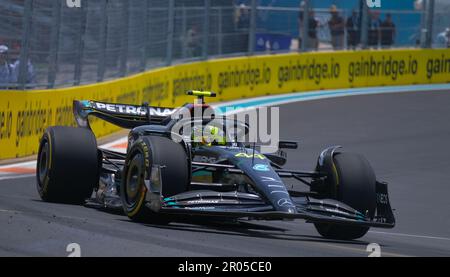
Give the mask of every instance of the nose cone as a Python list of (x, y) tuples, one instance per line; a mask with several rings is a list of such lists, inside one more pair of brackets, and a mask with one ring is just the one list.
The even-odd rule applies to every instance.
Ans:
[(257, 154), (256, 153), (254, 158), (252, 153), (247, 153), (235, 156), (235, 165), (245, 172), (255, 185), (258, 192), (262, 194), (263, 198), (267, 199), (273, 206), (275, 210), (290, 213), (296, 213), (296, 209), (286, 188), (283, 182), (271, 166), (268, 159), (263, 156), (265, 155)]

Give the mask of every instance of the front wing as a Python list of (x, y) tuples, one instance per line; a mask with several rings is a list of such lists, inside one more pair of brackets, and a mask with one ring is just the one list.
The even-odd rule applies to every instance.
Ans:
[(256, 194), (235, 192), (197, 191), (186, 192), (172, 197), (162, 199), (155, 205), (156, 199), (161, 199), (158, 193), (148, 191), (149, 207), (155, 211), (164, 214), (201, 216), (235, 218), (246, 218), (258, 220), (285, 220), (302, 219), (312, 223), (327, 223), (360, 226), (387, 228), (393, 228), (395, 225), (395, 219), (390, 204), (387, 191), (387, 184), (383, 183), (377, 182), (377, 207), (375, 216), (371, 218), (338, 201), (330, 199), (316, 199), (309, 196), (297, 197), (291, 197), (293, 205), (291, 212), (281, 212), (276, 210)]

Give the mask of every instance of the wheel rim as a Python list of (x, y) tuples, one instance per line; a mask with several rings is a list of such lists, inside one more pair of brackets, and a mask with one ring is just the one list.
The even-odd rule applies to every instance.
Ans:
[(49, 145), (47, 140), (46, 139), (43, 143), (39, 156), (38, 163), (39, 184), (42, 187), (46, 178), (48, 174), (49, 152)]
[(140, 198), (141, 186), (142, 182), (141, 181), (143, 176), (142, 167), (142, 163), (143, 159), (141, 154), (137, 154), (133, 159), (130, 165), (127, 176), (126, 181), (126, 199), (129, 206), (132, 207), (136, 206), (138, 201)]

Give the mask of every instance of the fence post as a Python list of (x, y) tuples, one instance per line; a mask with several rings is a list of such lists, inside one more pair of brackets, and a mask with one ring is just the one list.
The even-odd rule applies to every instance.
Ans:
[(369, 17), (369, 9), (367, 5), (366, 1), (362, 0), (361, 2), (362, 8), (361, 6), (362, 11), (361, 24), (361, 45), (362, 49), (367, 49), (368, 45), (368, 37)]
[(47, 88), (49, 89), (54, 88), (56, 79), (57, 63), (58, 58), (59, 38), (60, 29), (61, 21), (61, 1), (54, 1), (53, 4), (52, 19), (52, 23), (50, 39), (50, 43), (49, 62), (48, 71)]
[(432, 44), (433, 27), (434, 13), (435, 5), (435, 1), (433, 0), (429, 0), (426, 2), (428, 2), (426, 6), (426, 26), (425, 41), (423, 47), (426, 48), (431, 48)]
[(149, 21), (149, 15), (148, 11), (149, 3), (148, 1), (144, 1), (143, 7), (143, 11), (142, 11), (144, 15), (143, 18), (142, 26), (143, 40), (143, 45), (141, 49), (141, 51), (140, 72), (141, 72), (145, 71), (147, 62), (147, 53), (149, 38), (149, 27), (148, 29)]
[(250, 15), (251, 15), (250, 19), (249, 34), (248, 49), (248, 53), (249, 55), (253, 55), (255, 50), (256, 34), (257, 22), (257, 0), (251, 0), (251, 10)]
[(76, 40), (78, 45), (77, 48), (75, 60), (74, 81), (74, 85), (76, 86), (80, 85), (81, 81), (82, 70), (83, 62), (85, 38), (85, 34), (87, 22), (87, 9), (88, 1), (86, 1), (81, 7), (76, 10), (80, 12), (80, 25), (79, 30), (77, 33), (77, 40)]
[(18, 84), (20, 89), (25, 89), (27, 81), (28, 69), (29, 54), (30, 38), (31, 32), (32, 12), (32, 8), (33, 0), (26, 0), (24, 8), (23, 27), (23, 32), (22, 36), (21, 49), (19, 59), (19, 67)]
[(185, 6), (183, 3), (182, 10), (182, 35), (183, 39), (182, 46), (182, 59), (186, 58), (187, 56), (187, 51), (186, 47), (185, 42), (184, 42), (187, 31), (187, 11)]
[(131, 1), (125, 1), (123, 5), (123, 16), (122, 35), (122, 41), (120, 58), (120, 62), (119, 77), (123, 77), (127, 75), (127, 69), (128, 53), (129, 31), (129, 16)]
[[(343, 49), (341, 50), (348, 49), (349, 49), (348, 40), (348, 30), (346, 26), (344, 28), (344, 42)], [(347, 13), (348, 10), (343, 10), (343, 18), (346, 25), (347, 19), (350, 16)]]
[(175, 9), (175, 0), (169, 0), (168, 15), (168, 21), (167, 40), (167, 44), (166, 61), (166, 65), (169, 65), (168, 66), (172, 64), (173, 54), (174, 31)]
[(310, 1), (308, 0), (304, 0), (303, 5), (303, 10), (300, 10), (300, 12), (303, 12), (303, 18), (301, 23), (299, 24), (302, 24), (301, 44), (301, 48), (302, 52), (308, 51), (308, 44), (309, 38), (308, 34), (309, 28), (309, 19)]
[(419, 37), (419, 44), (418, 46), (423, 48), (425, 44), (426, 29), (427, 11), (427, 0), (423, 0), (421, 8), (421, 19)]
[(211, 4), (210, 0), (204, 0), (205, 8), (204, 16), (203, 29), (203, 38), (202, 57), (204, 61), (208, 58), (209, 42), (210, 18)]
[(218, 44), (218, 55), (221, 55), (223, 51), (223, 35), (224, 37), (223, 30), (223, 20), (222, 15), (223, 17), (222, 7), (218, 7)]
[(97, 76), (97, 82), (102, 82), (104, 78), (106, 61), (107, 38), (108, 34), (108, 21), (107, 4), (107, 0), (102, 0), (101, 4), (102, 18), (100, 22), (100, 32), (99, 55), (98, 59)]

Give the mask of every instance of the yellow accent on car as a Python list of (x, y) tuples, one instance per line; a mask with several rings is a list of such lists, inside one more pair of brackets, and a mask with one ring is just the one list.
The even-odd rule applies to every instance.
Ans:
[(51, 135), (49, 131), (46, 131), (48, 142), (48, 149), (49, 149), (47, 165), (45, 165), (49, 168), (47, 170), (47, 174), (45, 177), (43, 187), (42, 189), (44, 193), (47, 193), (48, 190), (49, 176), (52, 164), (52, 148), (51, 139)]
[(332, 169), (335, 175), (336, 181), (336, 191), (338, 191), (339, 187), (339, 177), (335, 163), (333, 161), (332, 165)]
[(52, 166), (52, 147), (51, 136), (50, 132), (47, 131), (48, 140), (49, 148), (49, 157), (48, 166), (48, 170), (51, 170)]
[(255, 155), (243, 153), (239, 153), (235, 155), (235, 157), (242, 158), (254, 158), (252, 157), (257, 158), (263, 160), (265, 160), (265, 156), (261, 154), (253, 154)]
[(139, 200), (137, 204), (132, 211), (128, 212), (127, 213), (128, 216), (131, 217), (135, 216), (140, 210), (144, 202), (147, 190), (145, 186), (141, 184), (141, 189), (140, 187), (141, 194)]
[(203, 91), (191, 90), (186, 92), (187, 95), (197, 96), (212, 97), (216, 97), (216, 93), (215, 92), (207, 91)]

